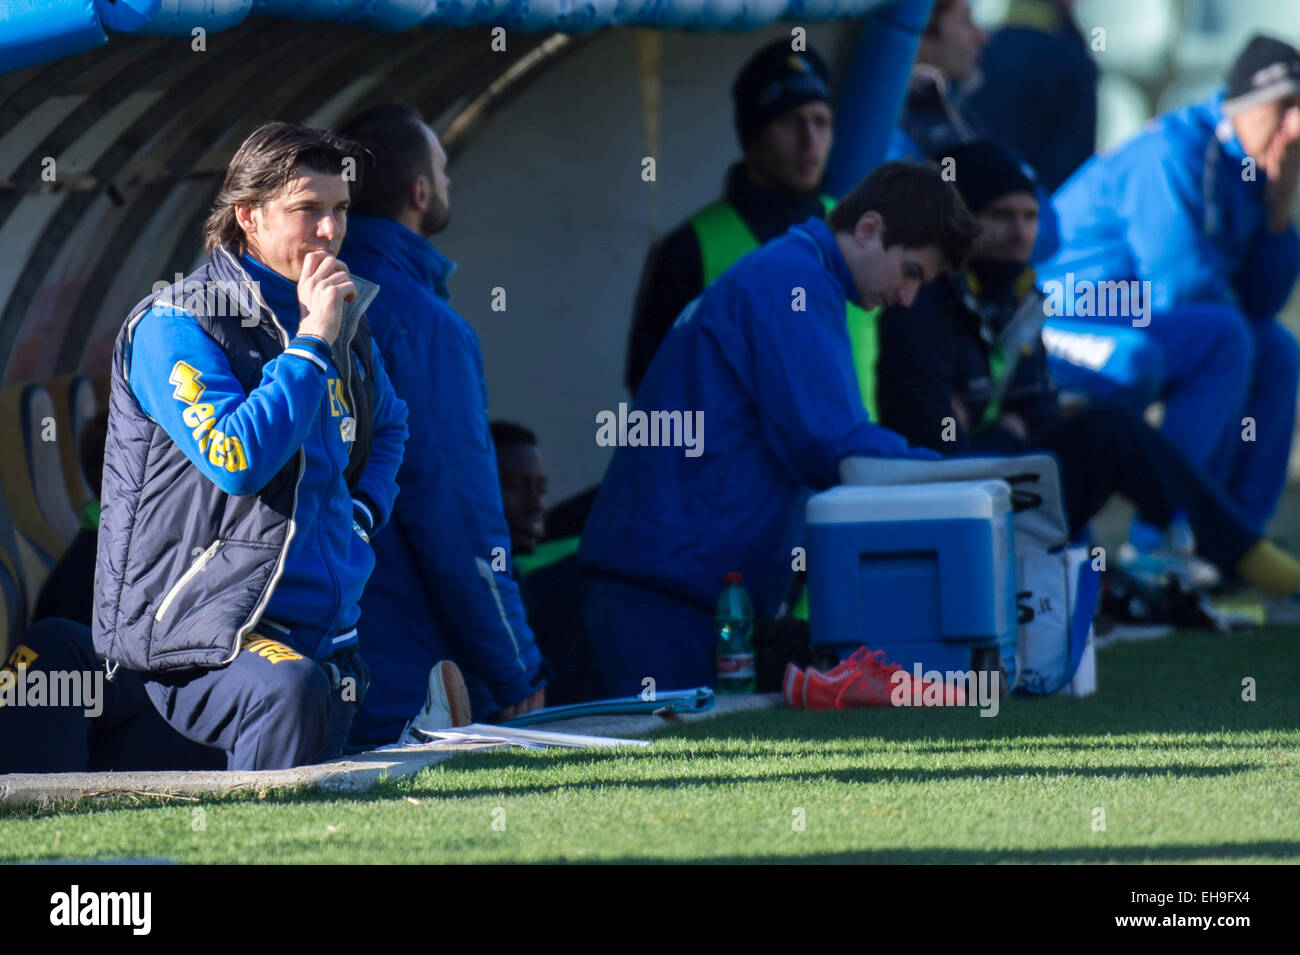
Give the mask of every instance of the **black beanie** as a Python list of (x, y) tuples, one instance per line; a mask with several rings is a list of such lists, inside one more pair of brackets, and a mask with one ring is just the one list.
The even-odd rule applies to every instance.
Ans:
[(1230, 115), (1246, 108), (1300, 91), (1300, 54), (1294, 46), (1274, 38), (1258, 34), (1252, 38), (1233, 64), (1228, 75), (1223, 107), (1225, 113)]
[(934, 157), (946, 177), (948, 166), (944, 160), (950, 157), (954, 184), (968, 209), (976, 215), (988, 205), (1011, 192), (1022, 191), (1036, 195), (1036, 178), (1031, 168), (1013, 152), (1001, 144), (992, 141), (982, 140), (957, 145), (941, 152)]
[(761, 49), (745, 64), (732, 87), (736, 126), (742, 148), (746, 148), (767, 123), (782, 113), (814, 101), (829, 102), (828, 73), (825, 63), (813, 48), (798, 52), (792, 50), (789, 38), (777, 40)]

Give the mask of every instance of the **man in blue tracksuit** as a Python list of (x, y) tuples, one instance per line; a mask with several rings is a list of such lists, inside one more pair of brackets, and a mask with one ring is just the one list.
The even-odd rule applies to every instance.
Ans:
[(626, 405), (596, 414), (597, 443), (618, 445), (583, 533), (578, 560), (586, 576), (584, 609), (598, 694), (623, 695), (712, 684), (713, 610), (726, 573), (739, 570), (758, 616), (773, 616), (792, 579), (792, 550), (801, 533), (805, 494), (845, 481), (868, 481), (873, 457), (914, 454), (903, 439), (869, 421), (856, 378), (846, 319), (848, 302), (866, 308), (911, 301), (922, 283), (961, 263), (977, 228), (954, 191), (934, 167), (886, 162), (833, 209), (826, 223), (814, 217), (740, 259), (686, 307), (654, 358), (629, 411)]
[(254, 131), (235, 154), (204, 231), (211, 261), (187, 278), (139, 302), (122, 328), (114, 353), (95, 590), (94, 648), (113, 673), (119, 666), (145, 674), (147, 694), (164, 718), (186, 738), (227, 751), (229, 769), (280, 768), (338, 757), (368, 679), (358, 650), (359, 599), (375, 562), (366, 536), (385, 525), (391, 511), (406, 433), (407, 408), (395, 394), (370, 340), (363, 314), (375, 287), (351, 277), (336, 255), (348, 222), (349, 170), (360, 159), (359, 147), (327, 131), (286, 123), (268, 123)]
[(481, 352), (474, 330), (447, 303), (446, 280), (454, 266), (424, 238), (444, 229), (449, 219), (447, 160), (436, 138), (413, 109), (393, 104), (367, 110), (342, 128), (372, 153), (372, 165), (362, 185), (342, 253), (351, 270), (382, 287), (370, 314), (371, 327), (397, 391), (412, 409), (413, 427), (398, 481), (401, 488), (390, 529), (374, 537), (378, 570), (363, 599), (362, 634), (374, 683), (353, 728), (352, 743), (364, 745), (394, 742), (424, 703), (429, 670), (442, 659), (454, 660), (464, 674), (474, 718), (503, 720), (543, 705), (546, 671), (511, 571), (509, 531), (505, 521), (494, 450), (488, 428), (487, 391)]
[(1011, 148), (1034, 168), (1048, 193), (1054, 192), (1078, 167), (1095, 153), (1098, 69), (1073, 15), (1074, 0), (1012, 0), (1002, 23), (982, 52), (977, 80), (967, 92), (965, 108), (978, 122), (985, 136)]
[[(1162, 365), (1159, 395), (1166, 409), (1162, 430), (1193, 465), (1203, 469), (1260, 530), (1273, 512), (1282, 491), (1294, 421), (1299, 361), (1295, 338), (1275, 320), (1300, 273), (1300, 244), (1289, 214), (1300, 171), (1300, 53), (1287, 43), (1257, 35), (1230, 68), (1226, 92), (1159, 118), (1129, 142), (1086, 163), (1054, 196), (1063, 242), (1055, 258), (1039, 270), (1051, 315), (1088, 328), (1103, 347), (1114, 330), (1137, 330), (1157, 348)], [(1118, 376), (1105, 349), (1090, 359), (1056, 352), (1051, 371), (1061, 386), (1103, 395)], [(1058, 320), (1052, 319), (1044, 331), (1049, 337)]]

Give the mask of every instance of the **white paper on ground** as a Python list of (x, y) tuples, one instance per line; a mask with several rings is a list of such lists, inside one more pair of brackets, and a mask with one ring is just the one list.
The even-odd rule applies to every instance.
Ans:
[[(482, 743), (497, 743), (535, 748), (561, 747), (576, 748), (588, 747), (649, 746), (650, 741), (586, 735), (513, 727), (504, 727), (485, 724), (471, 724), (432, 733), (430, 742), (449, 743), (477, 742)], [(425, 744), (398, 744), (382, 747), (382, 749), (406, 749)]]

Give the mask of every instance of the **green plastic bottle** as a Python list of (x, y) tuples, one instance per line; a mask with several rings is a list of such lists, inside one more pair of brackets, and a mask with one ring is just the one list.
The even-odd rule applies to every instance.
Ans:
[(716, 692), (723, 694), (747, 694), (755, 692), (755, 660), (752, 640), (753, 620), (752, 604), (741, 583), (741, 573), (729, 571), (724, 578), (724, 587), (719, 598), (715, 618), (718, 635), (715, 654)]

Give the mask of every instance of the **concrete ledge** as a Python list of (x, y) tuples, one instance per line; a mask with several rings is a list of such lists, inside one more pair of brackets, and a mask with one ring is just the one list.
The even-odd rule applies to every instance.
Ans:
[[(371, 751), (322, 764), (286, 770), (227, 772), (223, 771), (21, 774), (0, 775), (0, 805), (36, 804), (43, 807), (85, 798), (130, 796), (195, 801), (199, 796), (228, 794), (236, 791), (265, 792), (276, 789), (316, 789), (338, 792), (359, 792), (371, 787), (383, 776), (394, 778), (410, 775), (459, 753), (501, 748), (497, 742), (434, 743), (397, 750)], [(779, 693), (744, 696), (719, 696), (716, 708), (705, 713), (661, 716), (652, 714), (612, 715), (555, 721), (528, 728), (608, 737), (639, 736), (660, 728), (694, 722), (727, 713), (766, 709), (781, 705)]]
[(384, 774), (395, 777), (407, 775), (461, 752), (492, 748), (499, 744), (462, 742), (433, 744), (396, 751), (368, 752), (326, 763), (285, 770), (249, 771), (168, 771), (84, 773), (16, 774), (0, 776), (0, 804), (36, 803), (43, 806), (83, 798), (115, 796), (169, 797), (188, 802), (200, 795), (223, 795), (238, 791), (263, 792), (275, 789), (314, 788), (339, 791), (357, 791), (369, 788)]

